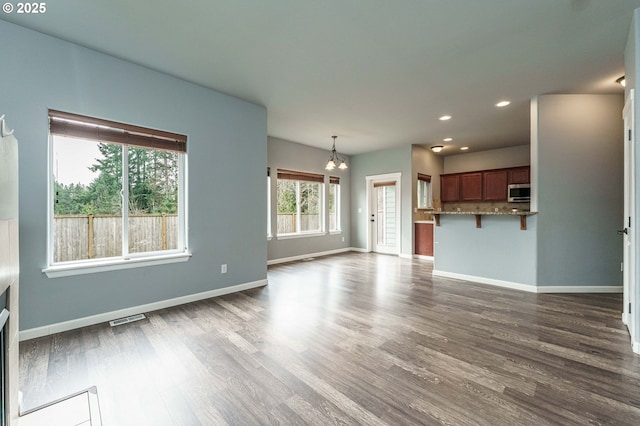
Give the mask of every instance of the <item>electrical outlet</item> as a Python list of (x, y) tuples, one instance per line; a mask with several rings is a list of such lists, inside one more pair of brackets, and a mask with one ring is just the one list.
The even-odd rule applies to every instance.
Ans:
[(222, 274), (226, 274), (227, 272), (227, 264), (222, 264), (221, 267), (221, 272)]

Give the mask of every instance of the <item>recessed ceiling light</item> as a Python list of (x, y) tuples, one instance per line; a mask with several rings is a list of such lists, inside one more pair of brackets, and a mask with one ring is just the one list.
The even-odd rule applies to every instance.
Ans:
[(438, 152), (442, 151), (443, 147), (444, 146), (438, 145), (437, 146), (433, 146), (430, 148), (433, 152), (438, 153)]
[(449, 115), (444, 115), (440, 117), (439, 116), (439, 120), (444, 121), (450, 120), (452, 117)]
[(464, 146), (459, 149), (461, 150), (467, 150), (470, 148), (468, 146)]
[(442, 140), (445, 142), (449, 142), (453, 140), (453, 138), (449, 137), (446, 138)]
[(498, 107), (505, 107), (509, 105), (510, 105), (511, 102), (506, 100), (498, 102), (495, 106)]

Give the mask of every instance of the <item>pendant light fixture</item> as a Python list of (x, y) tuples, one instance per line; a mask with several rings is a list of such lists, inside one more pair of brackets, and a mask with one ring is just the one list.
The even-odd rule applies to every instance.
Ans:
[(333, 140), (333, 146), (330, 155), (329, 159), (325, 167), (326, 170), (332, 170), (337, 167), (342, 170), (348, 169), (348, 167), (344, 159), (339, 157), (336, 152), (335, 143), (337, 136), (332, 136)]

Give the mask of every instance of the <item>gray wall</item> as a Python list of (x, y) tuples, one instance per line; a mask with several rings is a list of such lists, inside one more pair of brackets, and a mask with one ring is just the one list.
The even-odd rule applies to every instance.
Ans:
[(400, 147), (352, 156), (351, 178), (352, 182), (351, 221), (352, 225), (351, 238), (352, 247), (365, 249), (367, 245), (367, 237), (369, 222), (367, 216), (366, 193), (366, 176), (401, 172), (401, 221), (401, 254), (410, 255), (414, 252), (412, 238), (413, 233), (412, 216), (412, 147), (408, 145)]
[[(640, 146), (640, 95), (637, 84), (640, 78), (640, 9), (635, 9), (625, 51), (625, 75), (626, 85), (625, 92), (628, 97), (630, 89), (634, 89), (635, 126), (634, 133), (634, 140), (636, 148)], [(640, 345), (640, 312), (638, 308), (640, 304), (640, 257), (636, 255), (635, 272), (635, 300), (631, 301), (635, 308), (634, 336), (631, 336), (636, 345)], [(640, 149), (635, 149), (635, 168), (636, 172), (635, 191), (636, 216), (632, 220), (632, 225), (640, 223)], [(634, 246), (637, 254), (640, 246), (640, 233), (636, 227)]]
[[(349, 168), (344, 171), (337, 169), (330, 172), (325, 170), (324, 167), (328, 159), (332, 141), (328, 139), (326, 150), (319, 149), (272, 137), (268, 137), (268, 165), (271, 169), (271, 216), (273, 239), (268, 242), (268, 260), (274, 260), (350, 247), (350, 237), (351, 167), (351, 158), (340, 153), (339, 155), (345, 159)], [(277, 168), (316, 173), (325, 175), (325, 200), (328, 200), (329, 189), (328, 184), (328, 176), (340, 176), (341, 210), (341, 223), (342, 233), (339, 234), (279, 240), (275, 234), (276, 230), (276, 216), (277, 210), (276, 199), (277, 193), (276, 184)], [(329, 222), (327, 214), (325, 227), (328, 231)]]
[(530, 165), (530, 145), (519, 145), (519, 146), (460, 154), (444, 157), (444, 173), (455, 173), (480, 170), (486, 170), (513, 167)]
[[(90, 50), (13, 25), (0, 20), (0, 38), (3, 42), (3, 63), (1, 77), (2, 107), (20, 143), (21, 328), (26, 329), (253, 281), (266, 279), (267, 244), (265, 237), (266, 195), (264, 183), (267, 154), (267, 116), (265, 108)], [(189, 241), (193, 256), (188, 262), (52, 279), (47, 278), (41, 271), (46, 266), (48, 108), (182, 133), (188, 135), (189, 222)], [(228, 274), (221, 276), (219, 266), (228, 263)]]
[(538, 286), (562, 286), (581, 285), (618, 286), (622, 284), (620, 265), (622, 258), (622, 241), (615, 231), (621, 227), (623, 214), (623, 124), (622, 119), (623, 97), (619, 95), (544, 95), (531, 105), (537, 108), (537, 122), (531, 123), (537, 129), (537, 141), (531, 143), (537, 151), (537, 172), (538, 248)]

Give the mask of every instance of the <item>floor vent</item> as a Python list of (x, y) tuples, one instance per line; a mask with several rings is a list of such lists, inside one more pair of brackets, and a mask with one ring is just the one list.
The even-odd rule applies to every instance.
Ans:
[(110, 321), (109, 324), (113, 327), (133, 322), (144, 319), (146, 318), (144, 314), (136, 314), (138, 315), (134, 315)]

